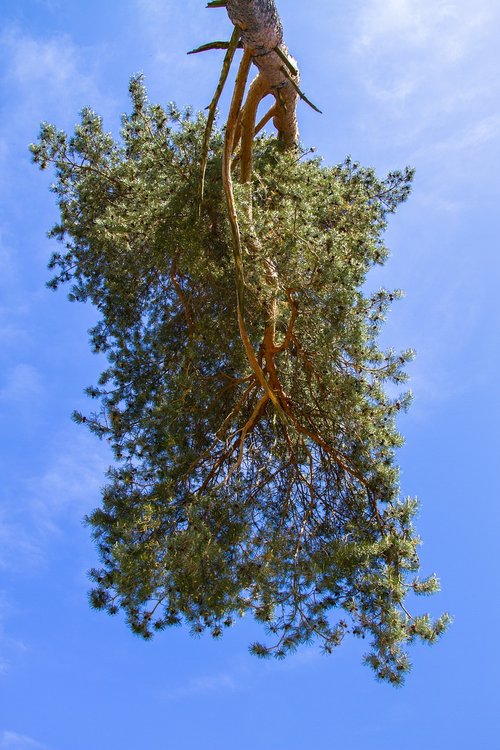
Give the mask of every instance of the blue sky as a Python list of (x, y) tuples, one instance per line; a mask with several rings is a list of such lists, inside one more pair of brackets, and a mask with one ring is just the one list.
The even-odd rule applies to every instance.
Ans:
[(82, 106), (89, 104), (104, 115), (107, 126), (116, 133), (121, 112), (127, 108), (127, 82), (133, 72), (144, 71), (152, 100), (205, 107), (217, 81), (220, 53), (187, 58), (185, 52), (200, 43), (229, 36), (230, 26), (224, 10), (205, 11), (203, 0), (112, 0), (104, 5), (94, 0), (3, 0), (0, 11), (0, 411), (3, 467), (0, 512), (0, 750), (85, 750), (252, 749), (297, 750), (310, 747), (382, 748), (399, 741), (406, 749), (492, 747), (500, 734), (498, 624), (500, 614), (498, 574), (499, 492), (498, 392), (500, 139), (499, 0), (280, 0), (287, 43), (301, 66), (303, 89), (325, 114), (299, 107), (302, 139), (332, 164), (348, 154), (382, 173), (409, 164), (417, 168), (414, 194), (393, 219), (386, 237), (393, 254), (386, 267), (373, 275), (370, 283), (404, 288), (408, 296), (392, 310), (383, 341), (399, 348), (414, 347), (418, 355), (410, 370), (415, 403), (400, 425), (408, 441), (400, 453), (403, 494), (418, 494), (423, 505), (418, 521), (424, 574), (436, 571), (442, 579), (443, 593), (426, 602), (433, 613), (450, 610), (456, 622), (438, 646), (413, 649), (414, 669), (401, 691), (376, 683), (361, 663), (362, 645), (349, 642), (328, 658), (309, 647), (282, 663), (258, 661), (246, 651), (257, 630), (249, 620), (239, 623), (218, 642), (192, 639), (184, 630), (167, 631), (148, 644), (132, 636), (121, 621), (88, 609), (86, 572), (95, 562), (94, 548), (80, 519), (97, 504), (108, 458), (104, 445), (69, 421), (71, 410), (87, 408), (83, 388), (94, 381), (102, 363), (88, 352), (86, 332), (94, 319), (93, 312), (45, 289), (47, 259), (53, 246), (44, 235), (57, 216), (46, 177), (30, 166), (27, 144), (35, 139), (42, 119), (71, 130)]

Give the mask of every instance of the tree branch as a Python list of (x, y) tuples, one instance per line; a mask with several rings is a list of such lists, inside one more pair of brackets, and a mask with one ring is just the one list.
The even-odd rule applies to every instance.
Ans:
[(208, 153), (211, 133), (216, 114), (218, 103), (228, 76), (235, 52), (239, 44), (240, 35), (239, 30), (235, 28), (231, 37), (224, 60), (218, 86), (211, 102), (208, 108), (209, 112), (202, 148), (201, 165), (201, 181), (200, 191), (201, 199), (203, 199), (206, 169), (208, 158)]
[[(228, 50), (231, 45), (231, 41), (215, 41), (200, 46), (192, 50), (187, 53), (188, 55), (195, 54), (206, 51), (217, 49), (221, 49)], [(243, 43), (238, 41), (237, 48), (243, 48)]]

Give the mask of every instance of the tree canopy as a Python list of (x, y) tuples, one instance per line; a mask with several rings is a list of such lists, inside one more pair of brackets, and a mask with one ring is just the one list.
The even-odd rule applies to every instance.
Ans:
[[(408, 195), (413, 171), (393, 172), (383, 179), (349, 159), (331, 167), (290, 141), (254, 131), (257, 105), (270, 89), (253, 82), (243, 108), (241, 68), (225, 130), (212, 127), (216, 101), (208, 117), (149, 103), (141, 77), (131, 79), (132, 112), (123, 117), (121, 138), (115, 142), (93, 110), (85, 109), (72, 137), (45, 123), (31, 153), (39, 167), (54, 166), (60, 219), (50, 233), (64, 248), (52, 256), (52, 288), (71, 283), (70, 300), (93, 303), (101, 317), (89, 334), (93, 350), (106, 353), (108, 364), (97, 384), (87, 389), (97, 405), (94, 413), (74, 417), (111, 444), (115, 457), (101, 505), (88, 519), (99, 548), (101, 566), (93, 570), (92, 604), (113, 614), (123, 609), (132, 630), (144, 637), (186, 621), (196, 634), (208, 629), (215, 638), (247, 611), (263, 624), (268, 641), (251, 645), (255, 655), (283, 657), (303, 643), (318, 639), (328, 653), (350, 633), (371, 641), (366, 659), (380, 678), (399, 684), (410, 667), (405, 645), (417, 639), (434, 642), (447, 625), (447, 614), (433, 623), (428, 615), (413, 616), (408, 610), (407, 595), (432, 593), (438, 589), (437, 577), (419, 578), (418, 538), (412, 524), (418, 502), (400, 497), (395, 451), (402, 443), (395, 419), (409, 404), (407, 392), (390, 398), (385, 386), (405, 383), (405, 366), (413, 353), (380, 350), (376, 340), (387, 309), (401, 292), (383, 289), (366, 293), (366, 272), (388, 256), (382, 240), (387, 218)], [(241, 37), (237, 32), (225, 56), (229, 63)], [(248, 71), (252, 57), (245, 48), (241, 65)]]

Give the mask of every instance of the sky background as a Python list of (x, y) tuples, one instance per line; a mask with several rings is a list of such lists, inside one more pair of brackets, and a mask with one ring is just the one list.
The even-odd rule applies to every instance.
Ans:
[(386, 267), (373, 273), (369, 284), (403, 288), (408, 296), (394, 307), (383, 335), (384, 344), (418, 350), (410, 371), (415, 403), (399, 424), (408, 442), (400, 452), (403, 493), (421, 497), (422, 574), (439, 573), (443, 593), (419, 603), (435, 614), (451, 611), (456, 622), (437, 646), (412, 648), (414, 668), (402, 690), (378, 683), (362, 664), (362, 642), (348, 642), (327, 658), (313, 645), (283, 662), (261, 662), (246, 650), (259, 631), (250, 621), (241, 621), (219, 641), (191, 638), (185, 629), (166, 631), (147, 644), (132, 635), (120, 620), (88, 609), (86, 572), (97, 560), (82, 517), (98, 504), (109, 456), (100, 441), (69, 421), (72, 410), (90, 407), (82, 389), (95, 381), (103, 363), (89, 352), (86, 332), (94, 320), (93, 310), (46, 290), (48, 256), (56, 245), (44, 236), (57, 217), (48, 177), (32, 167), (26, 145), (35, 139), (42, 119), (71, 131), (84, 104), (103, 114), (107, 128), (117, 133), (120, 114), (128, 108), (127, 87), (131, 74), (144, 71), (151, 100), (206, 107), (218, 80), (221, 52), (187, 57), (186, 51), (206, 41), (228, 38), (231, 27), (224, 10), (205, 10), (204, 0), (3, 0), (0, 9), (0, 446), (3, 463), (0, 514), (0, 750), (199, 750), (301, 750), (305, 748), (382, 748), (399, 743), (406, 748), (493, 748), (500, 735), (498, 623), (500, 617), (498, 572), (499, 506), (499, 314), (500, 4), (494, 0), (279, 0), (287, 45), (300, 64), (303, 89), (324, 115), (299, 105), (301, 139), (333, 165), (348, 154), (382, 174), (408, 164), (417, 167), (414, 194), (391, 221), (386, 240), (393, 253)]

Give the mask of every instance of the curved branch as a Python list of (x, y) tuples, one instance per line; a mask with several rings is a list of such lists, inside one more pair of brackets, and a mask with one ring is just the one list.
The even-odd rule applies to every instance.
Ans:
[(218, 103), (227, 79), (233, 58), (240, 41), (239, 29), (235, 28), (230, 41), (228, 44), (227, 50), (223, 64), (220, 79), (216, 91), (208, 108), (209, 112), (204, 137), (202, 148), (201, 167), (201, 187), (200, 191), (201, 197), (203, 200), (206, 169), (207, 165), (210, 138), (215, 117)]
[(269, 92), (269, 88), (266, 80), (260, 73), (254, 80), (250, 86), (241, 119), (240, 180), (242, 184), (250, 183), (252, 178), (253, 152), (253, 143), (255, 135), (257, 110), (259, 105), (262, 100)]
[(286, 419), (279, 399), (270, 386), (258, 361), (247, 331), (244, 312), (244, 289), (245, 285), (242, 252), (242, 244), (234, 197), (231, 169), (231, 162), (233, 153), (235, 130), (240, 112), (251, 63), (251, 53), (245, 49), (238, 73), (227, 122), (223, 155), (223, 183), (233, 239), (233, 251), (235, 266), (237, 305), (237, 312), (240, 335), (248, 360), (257, 379), (269, 397), (283, 421)]

